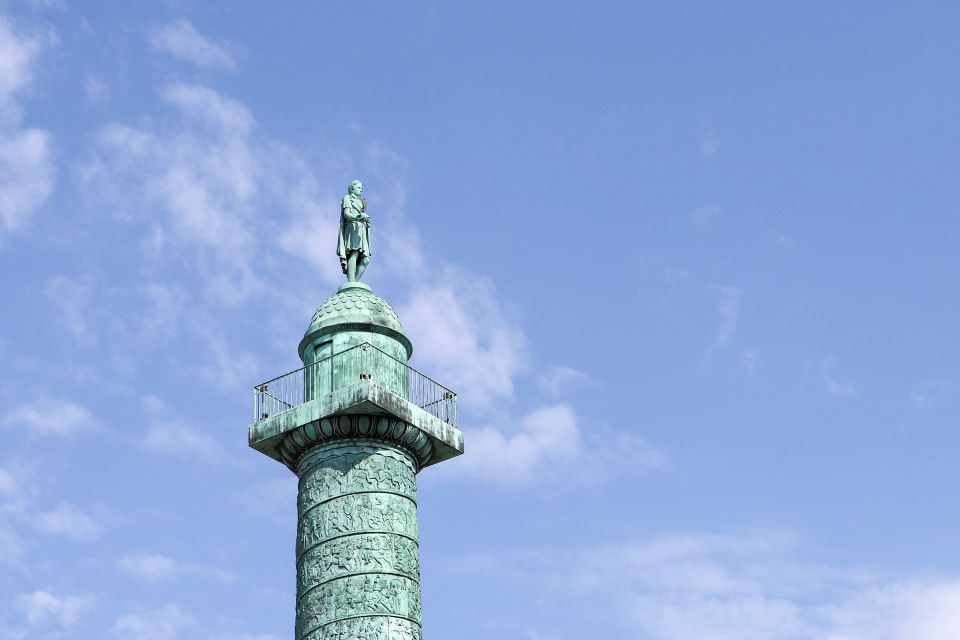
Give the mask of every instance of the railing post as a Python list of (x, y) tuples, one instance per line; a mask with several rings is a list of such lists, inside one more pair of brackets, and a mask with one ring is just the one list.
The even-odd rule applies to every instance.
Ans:
[[(369, 379), (447, 423), (457, 427), (458, 415), (456, 394), (388, 353), (369, 343), (365, 342), (254, 387), (254, 422), (260, 421), (333, 391), (336, 381), (336, 365), (341, 369), (341, 381), (349, 383), (358, 375), (362, 379)], [(330, 383), (321, 390), (321, 382), (327, 378)], [(325, 374), (320, 367), (327, 367), (329, 372)], [(375, 372), (382, 374), (373, 381)]]

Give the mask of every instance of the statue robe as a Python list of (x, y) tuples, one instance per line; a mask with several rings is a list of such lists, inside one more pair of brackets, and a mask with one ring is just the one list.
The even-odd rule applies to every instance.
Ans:
[(360, 216), (365, 210), (365, 200), (348, 194), (343, 197), (337, 252), (344, 272), (347, 273), (346, 266), (350, 252), (359, 251), (361, 259), (372, 255), (370, 240), (369, 225), (360, 220)]

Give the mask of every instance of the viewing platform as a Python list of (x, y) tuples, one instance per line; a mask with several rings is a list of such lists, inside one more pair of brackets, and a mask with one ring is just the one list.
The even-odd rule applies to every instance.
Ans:
[[(433, 464), (457, 455), (462, 451), (462, 435), (457, 424), (457, 394), (374, 345), (365, 342), (255, 386), (253, 390), (254, 421), (249, 430), (250, 446), (289, 466), (294, 463), (297, 447), (290, 443), (286, 454), (283, 444), (285, 434), (305, 425), (319, 439), (356, 436), (395, 439), (402, 434), (391, 433), (390, 416), (419, 429), (431, 451), (424, 465)], [(382, 415), (385, 419), (356, 425), (337, 417), (351, 414)]]
[(401, 397), (446, 423), (457, 427), (457, 394), (370, 343), (364, 343), (260, 384), (254, 387), (254, 422), (264, 420), (353, 383), (367, 380)]

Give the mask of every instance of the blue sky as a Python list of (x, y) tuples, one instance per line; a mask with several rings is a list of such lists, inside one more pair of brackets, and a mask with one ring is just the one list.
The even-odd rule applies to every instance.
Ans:
[(0, 639), (276, 640), (293, 634), (295, 478), (245, 445), (253, 384), (298, 367), (296, 347), (313, 311), (342, 281), (334, 249), (339, 200), (351, 179), (362, 178), (375, 226), (369, 284), (395, 307), (414, 346), (414, 366), (459, 392), (467, 455), (423, 472), (419, 488), (426, 638), (572, 640), (612, 637), (645, 640), (946, 640), (960, 637), (960, 501), (957, 496), (960, 400), (958, 273), (959, 10), (950, 3), (567, 3), (198, 3), (71, 3), (0, 3), (0, 632)]

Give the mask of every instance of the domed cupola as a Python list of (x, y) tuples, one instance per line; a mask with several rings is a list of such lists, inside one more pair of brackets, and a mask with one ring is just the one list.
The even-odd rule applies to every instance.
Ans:
[(298, 349), (301, 360), (308, 365), (364, 343), (369, 343), (397, 359), (407, 363), (412, 354), (412, 344), (404, 333), (398, 316), (387, 302), (372, 292), (369, 286), (361, 282), (348, 282), (341, 286), (336, 294), (321, 304), (314, 314)]

